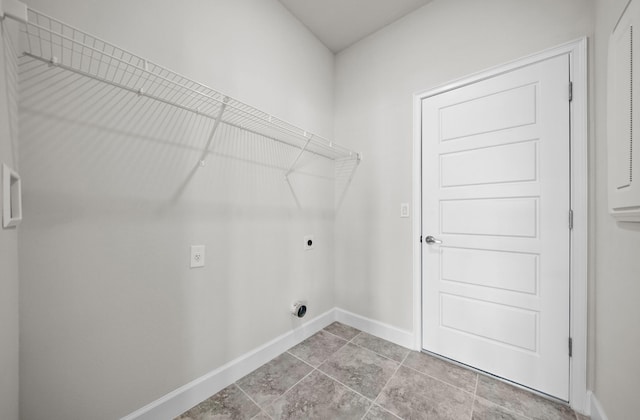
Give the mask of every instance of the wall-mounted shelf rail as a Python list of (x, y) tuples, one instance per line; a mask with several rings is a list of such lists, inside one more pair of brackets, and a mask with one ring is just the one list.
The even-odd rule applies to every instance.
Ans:
[[(19, 22), (21, 27), (20, 47), (24, 55), (143, 96), (216, 120), (215, 127), (220, 123), (239, 128), (332, 160), (349, 158), (359, 160), (360, 154), (336, 144), (320, 136), (311, 133), (197, 82), (55, 19), (23, 6), (4, 11), (6, 16)], [(200, 163), (204, 163), (208, 150), (208, 145), (204, 150)], [(215, 133), (215, 128), (208, 139), (209, 146)]]

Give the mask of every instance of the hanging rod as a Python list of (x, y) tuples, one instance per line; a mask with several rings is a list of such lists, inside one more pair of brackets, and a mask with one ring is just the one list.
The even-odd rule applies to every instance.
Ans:
[[(291, 172), (302, 153), (309, 152), (330, 159), (361, 159), (360, 154), (307, 131), (231, 97), (80, 30), (65, 23), (29, 8), (19, 1), (5, 0), (5, 12), (2, 18), (8, 17), (20, 23), (22, 37), (20, 47), (24, 55), (99, 81), (194, 113), (215, 120), (215, 124), (223, 123), (301, 149), (300, 154), (287, 173)], [(202, 160), (209, 151), (204, 150)]]

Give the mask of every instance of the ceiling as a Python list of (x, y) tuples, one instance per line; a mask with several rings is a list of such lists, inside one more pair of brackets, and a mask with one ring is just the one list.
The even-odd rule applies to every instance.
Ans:
[(432, 0), (278, 0), (332, 51), (336, 53), (407, 14), (430, 2)]

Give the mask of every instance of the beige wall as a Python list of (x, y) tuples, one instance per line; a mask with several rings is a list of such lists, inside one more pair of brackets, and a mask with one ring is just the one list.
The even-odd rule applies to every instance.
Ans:
[[(301, 171), (292, 176), (292, 184), (303, 208), (298, 208), (282, 174), (297, 152), (223, 127), (214, 141), (216, 150), (204, 167), (193, 171), (212, 125), (198, 117), (54, 70), (23, 82), (21, 104), (21, 166), (25, 190), (25, 219), (20, 232), (21, 303), (21, 407), (23, 419), (117, 419), (296, 327), (287, 309), (297, 297), (309, 300), (309, 319), (333, 308), (333, 166), (322, 159), (303, 158)], [(332, 133), (333, 55), (275, 0), (138, 1), (30, 0), (28, 5), (97, 35), (307, 129), (327, 136)], [(190, 245), (207, 245), (205, 269), (188, 269)], [(303, 252), (303, 235), (315, 234), (316, 249)]]
[(608, 213), (607, 203), (606, 90), (607, 56), (608, 38), (628, 0), (597, 0), (596, 5), (595, 74), (595, 91), (593, 100), (596, 114), (595, 145), (593, 151), (595, 155), (596, 228), (593, 233), (595, 252), (595, 288), (593, 292), (595, 300), (594, 316), (596, 333), (595, 358), (595, 369), (593, 389), (610, 420), (636, 418), (640, 412), (640, 400), (637, 395), (640, 388), (640, 361), (637, 356), (640, 345), (640, 329), (637, 324), (640, 317), (640, 231), (640, 223), (617, 223)]
[[(287, 161), (288, 152), (265, 145), (257, 156), (228, 142), (222, 144), (236, 159), (215, 157), (212, 164), (186, 183), (196, 151), (140, 141), (141, 137), (162, 137), (145, 116), (146, 130), (132, 135), (82, 124), (87, 117), (100, 123), (123, 116), (108, 101), (102, 103), (109, 112), (101, 117), (82, 112), (83, 94), (66, 91), (73, 105), (59, 111), (71, 121), (42, 113), (45, 102), (35, 94), (21, 126), (25, 134), (20, 165), (26, 181), (26, 222), (21, 228), (22, 418), (111, 418), (124, 415), (289, 329), (292, 325), (282, 308), (300, 294), (309, 299), (316, 315), (334, 305), (406, 330), (412, 330), (411, 219), (399, 219), (399, 203), (411, 201), (412, 93), (587, 35), (591, 45), (591, 101), (595, 127), (590, 140), (591, 217), (590, 230), (590, 385), (611, 419), (626, 419), (640, 411), (634, 391), (640, 388), (640, 372), (635, 353), (640, 343), (638, 289), (640, 226), (616, 224), (606, 210), (606, 47), (608, 34), (626, 1), (437, 0), (342, 52), (334, 63), (332, 55), (275, 1), (149, 2), (57, 0), (30, 0), (28, 4), (302, 126), (364, 153), (364, 159), (337, 215), (334, 240), (333, 214), (327, 202), (334, 192), (322, 179), (331, 169), (320, 162), (308, 162), (312, 176), (298, 178), (305, 210), (297, 209), (278, 172), (268, 168)], [(16, 231), (0, 231), (2, 305), (0, 374), (0, 407), (8, 419), (16, 418), (17, 302)], [(202, 271), (187, 270), (188, 245), (206, 243), (209, 265)], [(314, 254), (299, 254), (299, 236), (313, 232), (328, 248), (319, 247)], [(13, 152), (3, 133), (0, 149), (2, 161)], [(169, 201), (183, 184), (187, 186), (177, 203)], [(245, 301), (252, 304), (255, 312), (245, 313)], [(269, 155), (262, 165), (248, 163)]]
[(347, 49), (336, 57), (335, 139), (365, 153), (365, 159), (337, 217), (336, 228), (336, 286), (337, 306), (407, 330), (412, 330), (411, 227), (409, 220), (397, 218), (399, 203), (411, 201), (412, 94), (483, 69), (586, 35), (590, 37), (590, 98), (591, 104), (590, 165), (589, 170), (590, 188), (589, 373), (589, 384), (610, 419), (633, 418), (640, 409), (635, 393), (640, 387), (640, 364), (637, 359), (637, 349), (640, 345), (640, 332), (635, 323), (640, 316), (637, 298), (640, 294), (640, 224), (617, 224), (608, 214), (606, 200), (606, 56), (608, 36), (627, 1), (492, 1), (438, 0)]
[(412, 94), (447, 82), (593, 33), (592, 2), (587, 0), (556, 1), (500, 0), (483, 1), (463, 0), (436, 0), (340, 53), (336, 60), (335, 111), (335, 140), (363, 152), (364, 160), (336, 220), (336, 286), (337, 306), (406, 330), (412, 330), (412, 246), (411, 219), (399, 219), (400, 202), (412, 202)]
[[(18, 367), (18, 294), (19, 290), (18, 279), (18, 233), (16, 228), (4, 229), (0, 228), (0, 419), (18, 420), (18, 386), (19, 382)], [(16, 103), (11, 101), (12, 96), (7, 93), (7, 80), (11, 80), (6, 71), (13, 60), (9, 57), (5, 57), (4, 30), (0, 35), (0, 164), (4, 163), (17, 170), (17, 139), (12, 138), (10, 131), (10, 109), (17, 111)], [(0, 195), (0, 208), (2, 204), (2, 199)]]

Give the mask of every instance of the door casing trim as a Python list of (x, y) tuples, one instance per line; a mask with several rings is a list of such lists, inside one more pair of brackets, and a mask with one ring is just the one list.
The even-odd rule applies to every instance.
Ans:
[(587, 38), (583, 37), (517, 60), (488, 69), (442, 85), (418, 92), (413, 95), (413, 185), (412, 204), (414, 217), (412, 222), (413, 280), (413, 317), (414, 349), (418, 350), (422, 349), (422, 245), (419, 240), (422, 234), (421, 208), (422, 198), (421, 120), (422, 116), (421, 104), (423, 99), (493, 77), (535, 63), (561, 55), (568, 55), (570, 59), (570, 80), (573, 85), (573, 97), (570, 103), (570, 151), (571, 179), (570, 192), (573, 214), (573, 228), (571, 232), (570, 269), (570, 332), (573, 343), (573, 354), (570, 360), (569, 395), (569, 403), (574, 410), (584, 413), (588, 412), (587, 401), (587, 335), (588, 242), (588, 95)]

